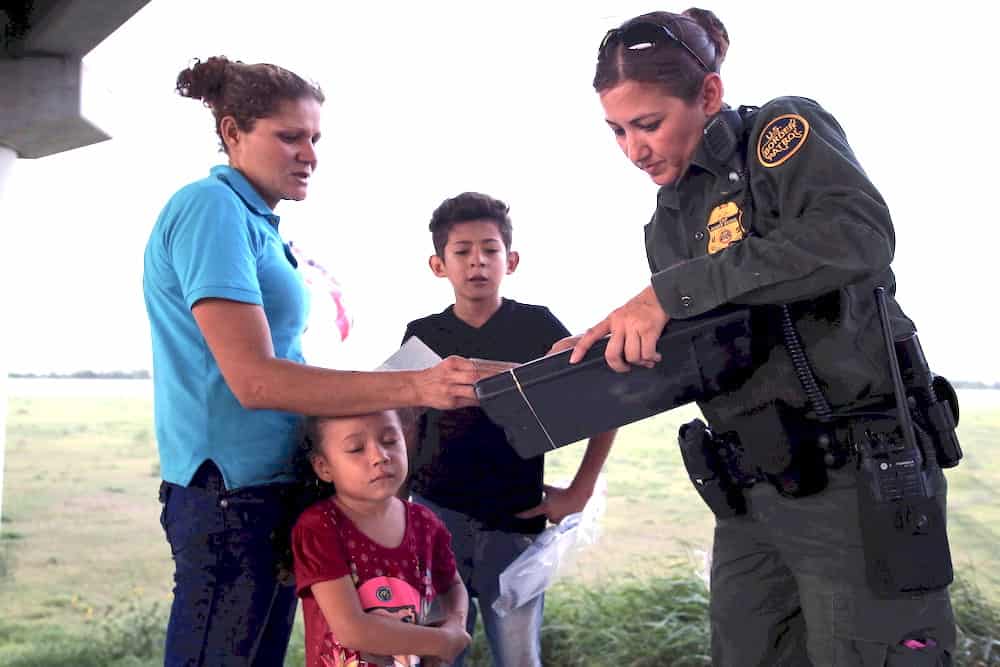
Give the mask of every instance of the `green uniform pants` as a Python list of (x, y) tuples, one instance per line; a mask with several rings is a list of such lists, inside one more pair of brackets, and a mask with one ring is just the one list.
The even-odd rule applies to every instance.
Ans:
[[(716, 521), (711, 574), (711, 602), (712, 654), (714, 667), (881, 667), (950, 665), (956, 639), (955, 621), (946, 589), (910, 598), (886, 600), (874, 597), (866, 583), (854, 470), (849, 466), (831, 473), (829, 486), (819, 494), (797, 499), (781, 497), (770, 483), (758, 483), (746, 492), (748, 511), (744, 516)], [(944, 509), (946, 486), (941, 474), (938, 499)]]

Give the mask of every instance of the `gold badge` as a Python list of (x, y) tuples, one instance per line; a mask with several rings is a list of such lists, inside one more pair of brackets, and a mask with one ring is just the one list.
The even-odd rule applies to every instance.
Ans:
[(744, 238), (745, 230), (742, 224), (742, 211), (735, 202), (728, 202), (715, 207), (710, 214), (707, 229), (709, 233), (708, 253), (713, 254)]
[(804, 144), (809, 133), (809, 123), (802, 116), (795, 114), (785, 114), (773, 119), (762, 131), (758, 140), (757, 155), (760, 163), (765, 167), (775, 167), (783, 163), (794, 155)]

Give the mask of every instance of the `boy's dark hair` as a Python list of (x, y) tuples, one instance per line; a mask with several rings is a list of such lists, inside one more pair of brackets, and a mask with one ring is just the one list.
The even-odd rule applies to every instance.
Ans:
[(457, 224), (486, 219), (496, 223), (505, 247), (509, 252), (512, 241), (512, 226), (509, 216), (509, 206), (504, 202), (485, 194), (474, 192), (464, 192), (441, 203), (433, 213), (429, 226), (435, 251), (438, 257), (444, 258), (444, 248), (447, 243), (451, 229)]

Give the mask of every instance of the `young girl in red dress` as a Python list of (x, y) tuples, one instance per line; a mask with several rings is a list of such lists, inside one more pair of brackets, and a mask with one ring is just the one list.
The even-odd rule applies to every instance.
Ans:
[[(292, 551), (297, 591), (303, 602), (307, 667), (426, 667), (452, 661), (471, 641), (465, 629), (468, 600), (450, 547), (451, 535), (431, 511), (397, 497), (407, 474), (407, 452), (399, 415), (393, 410), (352, 417), (309, 419), (302, 452), (315, 478), (311, 483), (321, 498), (302, 513), (292, 531)], [(439, 611), (431, 616), (432, 605)]]

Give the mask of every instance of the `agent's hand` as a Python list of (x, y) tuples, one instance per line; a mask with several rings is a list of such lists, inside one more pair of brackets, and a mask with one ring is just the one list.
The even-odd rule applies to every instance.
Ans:
[(439, 627), (442, 633), (442, 644), (435, 657), (440, 659), (445, 664), (453, 662), (458, 656), (471, 642), (471, 636), (466, 632), (465, 628), (452, 620), (448, 620)]
[(630, 363), (652, 368), (662, 357), (656, 350), (657, 341), (669, 319), (659, 302), (651, 286), (649, 286), (587, 331), (576, 344), (569, 363), (578, 363), (590, 347), (601, 338), (611, 334), (604, 354), (609, 367), (618, 372), (628, 372)]
[(582, 336), (583, 335), (572, 336), (566, 337), (555, 342), (546, 354), (546, 356), (554, 354), (574, 347), (578, 343)]
[(419, 405), (445, 410), (464, 407), (477, 406), (478, 402), (473, 385), (477, 379), (475, 366), (470, 360), (455, 356), (450, 356), (435, 366), (415, 373), (415, 386)]
[(530, 509), (517, 514), (517, 518), (528, 519), (544, 514), (551, 523), (557, 524), (565, 517), (571, 514), (582, 511), (590, 495), (572, 487), (566, 488), (544, 485), (544, 494), (542, 502), (538, 505)]

